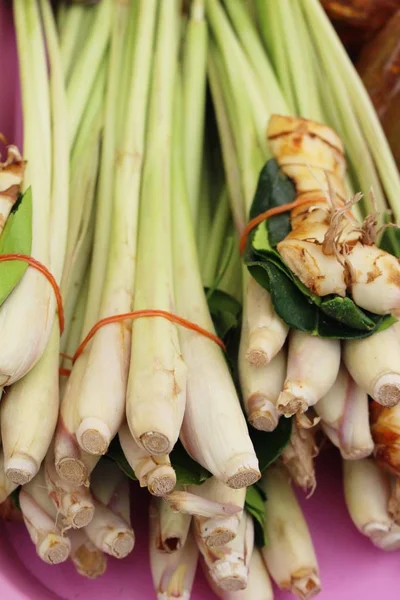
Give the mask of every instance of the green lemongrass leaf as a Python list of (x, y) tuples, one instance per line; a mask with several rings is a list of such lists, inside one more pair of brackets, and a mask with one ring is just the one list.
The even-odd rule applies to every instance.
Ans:
[[(250, 233), (246, 246), (245, 261), (250, 272), (260, 285), (269, 291), (276, 312), (290, 327), (311, 333), (313, 335), (335, 339), (360, 339), (366, 337), (391, 325), (394, 321), (392, 317), (372, 314), (359, 308), (350, 297), (342, 297), (335, 295), (320, 297), (312, 293), (292, 272), (284, 263), (276, 249), (277, 244), (286, 237), (290, 230), (289, 213), (270, 218), (261, 223)], [(261, 171), (249, 218), (253, 218), (271, 208), (292, 202), (295, 198), (295, 188), (290, 179), (281, 172), (276, 161), (272, 158), (265, 165)]]
[(177, 479), (177, 484), (184, 485), (199, 485), (208, 479), (211, 475), (206, 469), (193, 460), (183, 447), (182, 443), (178, 440), (174, 447), (174, 448), (170, 455), (171, 463), (175, 471)]
[[(28, 188), (24, 194), (15, 204), (8, 218), (3, 231), (0, 237), (0, 255), (15, 253), (21, 254), (30, 255), (32, 242), (32, 195), (31, 188)], [(20, 261), (9, 261), (0, 263), (0, 307), (19, 282), (28, 268), (28, 263)]]
[(267, 541), (265, 533), (265, 523), (266, 515), (265, 506), (266, 496), (261, 487), (256, 484), (246, 488), (245, 508), (249, 514), (253, 517), (254, 523), (254, 527), (255, 543), (257, 547), (261, 548), (266, 545)]
[(261, 474), (278, 459), (290, 439), (292, 428), (292, 423), (291, 418), (287, 418), (281, 417), (275, 430), (271, 432), (266, 432), (258, 430), (249, 425), (249, 434), (259, 461), (259, 466)]

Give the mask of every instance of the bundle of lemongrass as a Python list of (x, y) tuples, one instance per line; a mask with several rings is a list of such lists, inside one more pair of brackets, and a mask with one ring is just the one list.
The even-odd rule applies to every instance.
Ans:
[[(29, 534), (41, 559), (53, 565), (71, 558), (81, 574), (95, 578), (105, 571), (107, 554), (122, 559), (134, 549), (134, 535), (130, 520), (128, 475), (150, 491), (150, 559), (157, 598), (189, 598), (199, 556), (212, 587), (221, 598), (272, 598), (270, 578), (303, 599), (320, 591), (318, 566), (309, 531), (288, 479), (311, 493), (315, 487), (316, 434), (328, 437), (344, 458), (344, 493), (351, 517), (358, 529), (382, 549), (399, 548), (400, 499), (397, 415), (400, 409), (400, 339), (391, 315), (399, 306), (399, 261), (376, 244), (387, 200), (396, 218), (399, 177), (375, 113), (317, 0), (255, 0), (192, 0), (186, 15), (179, 0), (99, 1), (92, 6), (61, 4), (55, 20), (48, 0), (14, 0), (24, 118), (23, 152), (11, 146), (0, 173), (0, 254), (28, 253), (53, 273), (64, 303), (65, 327), (49, 281), (30, 264), (2, 263), (5, 284), (0, 283), (0, 386), (6, 386), (1, 405), (0, 500), (5, 500), (20, 484), (19, 503)], [(259, 552), (254, 542), (257, 523), (263, 527)], [(16, 236), (17, 227), (28, 233), (23, 243)], [(207, 77), (211, 92), (211, 107), (206, 106)], [(370, 429), (368, 395), (374, 399)], [(234, 334), (240, 320), (240, 345)], [(348, 200), (357, 189), (365, 195)], [(27, 312), (25, 294), (32, 294)], [(225, 173), (220, 167), (219, 144)]]

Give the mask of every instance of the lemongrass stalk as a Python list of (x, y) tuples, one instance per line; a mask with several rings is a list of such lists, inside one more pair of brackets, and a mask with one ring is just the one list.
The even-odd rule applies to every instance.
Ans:
[(252, 554), (249, 567), (249, 575), (246, 589), (239, 591), (226, 591), (222, 590), (209, 578), (209, 582), (215, 594), (222, 600), (273, 600), (274, 597), (272, 585), (266, 567), (264, 563), (259, 549), (254, 548)]
[(218, 289), (219, 289), (230, 295), (240, 303), (242, 303), (243, 290), (242, 281), (242, 267), (241, 258), (239, 250), (239, 239), (235, 228), (233, 222), (231, 222), (229, 227), (227, 236), (224, 245), (224, 250), (228, 257), (227, 263), (225, 263), (225, 257), (223, 253), (220, 268), (222, 271), (217, 272)]
[(249, 423), (257, 429), (265, 431), (273, 431), (277, 426), (279, 419), (279, 415), (276, 407), (279, 395), (282, 389), (284, 383), (286, 372), (286, 353), (282, 350), (266, 365), (257, 366), (250, 363), (247, 357), (247, 353), (249, 344), (248, 325), (248, 319), (243, 319), (239, 352), (239, 372), (243, 403)]
[(134, 549), (135, 537), (129, 522), (129, 490), (120, 488), (123, 479), (123, 475), (117, 466), (110, 461), (103, 461), (97, 468), (93, 475), (91, 483), (95, 501), (95, 513), (93, 519), (84, 529), (87, 536), (94, 545), (103, 552), (119, 559), (126, 557)]
[(52, 565), (61, 563), (67, 561), (70, 551), (70, 543), (69, 539), (63, 536), (58, 528), (55, 524), (54, 519), (46, 513), (28, 492), (22, 489), (19, 494), (19, 501), (25, 524), (32, 542), (35, 544), (37, 555), (45, 562)]
[(71, 71), (73, 68), (73, 62), (77, 55), (77, 50), (81, 36), (82, 25), (87, 12), (83, 6), (71, 6), (67, 8), (63, 5), (61, 5), (64, 9), (64, 14), (61, 21), (58, 18), (58, 23), (60, 35), (60, 46), (65, 80), (68, 81)]
[(126, 459), (134, 472), (138, 480), (141, 487), (147, 487), (151, 494), (157, 496), (164, 496), (173, 490), (176, 484), (176, 475), (171, 463), (168, 455), (154, 456), (148, 454), (133, 438), (126, 423), (123, 423), (119, 430), (119, 440)]
[(205, 149), (203, 157), (203, 164), (200, 185), (199, 205), (198, 208), (197, 223), (195, 223), (196, 230), (197, 248), (201, 266), (205, 264), (208, 248), (208, 241), (211, 224), (211, 185), (210, 181), (211, 175), (211, 170), (207, 160), (207, 150)]
[(4, 454), (2, 450), (0, 450), (0, 503), (1, 505), (18, 486), (19, 485), (14, 483), (6, 476), (4, 466)]
[(361, 533), (369, 538), (377, 546), (385, 550), (394, 550), (400, 548), (400, 528), (394, 522), (388, 511), (388, 506), (390, 491), (390, 482), (388, 476), (370, 459), (364, 459), (357, 461), (343, 461), (343, 477), (345, 500), (351, 518), (354, 524)]
[[(242, 512), (239, 511), (234, 514), (230, 515), (204, 517), (194, 516), (194, 526), (198, 535), (204, 540), (207, 546), (221, 546), (225, 545), (234, 539), (238, 532)], [(238, 507), (242, 510), (245, 502), (246, 490), (245, 488), (235, 490), (227, 486), (214, 477), (212, 477), (198, 487), (190, 486), (190, 491), (210, 501), (225, 505), (227, 504)]]
[(59, 361), (59, 334), (58, 323), (54, 322), (49, 342), (40, 360), (31, 371), (11, 387), (2, 401), (0, 411), (1, 431), (5, 460), (4, 465), (7, 477), (15, 483), (22, 485), (28, 482), (36, 475), (45, 456), (55, 430), (59, 406), (59, 379), (58, 375)]
[(314, 493), (316, 486), (316, 480), (314, 460), (318, 453), (318, 448), (315, 441), (315, 430), (311, 428), (306, 429), (301, 427), (294, 421), (292, 425), (290, 440), (283, 450), (280, 458), (282, 463), (286, 468), (293, 482), (310, 496)]
[(4, 226), (13, 207), (19, 196), (25, 169), (25, 162), (16, 146), (11, 145), (7, 147), (7, 157), (5, 161), (0, 163), (0, 236), (1, 236)]
[(31, 538), (35, 544), (38, 555), (46, 562), (50, 564), (56, 564), (60, 562), (64, 562), (68, 557), (70, 552), (70, 542), (68, 538), (64, 536), (57, 522), (57, 512), (53, 504), (48, 495), (43, 468), (42, 467), (35, 477), (21, 489), (19, 496), (19, 500), (24, 520)]
[(53, 502), (59, 516), (59, 522), (63, 531), (72, 528), (79, 529), (85, 526), (92, 520), (94, 513), (94, 504), (89, 490), (83, 486), (77, 487), (71, 485), (60, 478), (55, 468), (53, 448), (50, 448), (46, 457), (44, 469), (48, 495)]
[(196, 493), (192, 493), (178, 489), (165, 496), (164, 499), (171, 507), (171, 509), (184, 514), (196, 515), (202, 517), (208, 518), (229, 516), (234, 515), (240, 512), (241, 508), (229, 502), (223, 503), (212, 500), (204, 496), (201, 496)]
[(315, 42), (318, 46), (325, 65), (329, 62), (334, 62), (337, 71), (341, 79), (341, 86), (346, 88), (351, 99), (357, 119), (360, 123), (365, 137), (378, 169), (385, 192), (397, 220), (399, 219), (398, 198), (400, 187), (400, 177), (388, 143), (371, 100), (359, 76), (325, 13), (317, 0), (307, 1), (302, 0), (301, 5), (310, 27)]
[[(138, 19), (135, 55), (130, 74), (130, 100), (126, 117), (126, 127), (116, 156), (113, 198), (114, 202), (108, 261), (100, 310), (100, 317), (129, 312), (132, 306), (134, 283), (138, 209), (142, 170), (142, 158), (144, 147), (145, 121), (149, 82), (151, 54), (156, 7), (154, 2), (147, 1), (140, 4)], [(125, 323), (114, 323), (98, 331), (89, 349), (89, 357), (79, 392), (77, 402), (80, 421), (75, 431), (78, 442), (84, 451), (94, 454), (104, 454), (123, 421), (126, 389), (129, 365), (130, 327)], [(121, 5), (117, 10), (113, 38), (119, 46), (120, 59), (122, 59), (123, 44), (119, 41), (120, 27), (129, 16), (129, 5)], [(136, 363), (135, 370), (140, 368)]]
[[(51, 158), (51, 144), (49, 90), (45, 51), (38, 6), (33, 0), (23, 3), (14, 1), (14, 13), (20, 69), (24, 123), (24, 156), (27, 162), (23, 188), (32, 186), (33, 202), (31, 255), (49, 267), (50, 262)], [(54, 317), (55, 302), (53, 292), (46, 278), (34, 269), (28, 269), (23, 278), (4, 303), (0, 310), (0, 386), (9, 385), (26, 374), (39, 359), (48, 341)], [(41, 145), (40, 152), (37, 151), (38, 139)], [(26, 298), (31, 298), (30, 302), (26, 304)]]
[(224, 188), (217, 203), (216, 211), (211, 223), (211, 228), (208, 233), (207, 251), (205, 257), (203, 271), (203, 279), (205, 287), (212, 287), (216, 277), (217, 271), (217, 266), (220, 258), (221, 242), (224, 238), (227, 227), (230, 214), (229, 201), (227, 190)]
[(192, 519), (191, 515), (178, 512), (172, 509), (170, 505), (164, 499), (158, 498), (152, 498), (149, 508), (149, 517), (152, 524), (152, 533), (155, 537), (155, 545), (157, 550), (169, 553), (173, 553), (182, 549), (186, 542), (189, 532), (189, 530)]
[(299, 504), (291, 487), (286, 474), (281, 468), (274, 467), (266, 472), (262, 482), (263, 489), (267, 495), (265, 531), (268, 544), (262, 548), (262, 554), (270, 575), (280, 589), (286, 590), (305, 600), (317, 594), (321, 588), (318, 565), (312, 541), (307, 524)]
[(62, 357), (61, 364), (62, 368), (71, 369), (72, 367), (72, 363), (70, 357), (72, 357), (78, 348), (82, 333), (83, 323), (86, 307), (89, 279), (89, 273), (88, 270), (84, 274), (84, 278), (79, 288), (76, 303), (70, 307), (70, 311), (65, 321), (66, 325), (65, 330), (65, 334), (62, 339), (62, 343), (60, 346), (61, 353), (66, 355), (66, 357)]
[(233, 540), (222, 546), (215, 546), (211, 547), (206, 544), (204, 539), (198, 535), (195, 529), (195, 534), (196, 540), (199, 550), (202, 555), (210, 576), (214, 583), (223, 590), (232, 591), (242, 590), (246, 588), (248, 580), (249, 566), (254, 544), (254, 527), (252, 518), (243, 510), (237, 535)]
[(248, 10), (240, 0), (224, 0), (224, 6), (231, 20), (240, 41), (254, 70), (263, 93), (263, 97), (269, 113), (276, 113), (287, 114), (288, 108), (283, 94), (271, 64), (264, 50), (255, 25), (252, 21)]
[(315, 411), (321, 419), (322, 429), (334, 445), (338, 447), (343, 458), (349, 460), (364, 458), (372, 453), (374, 446), (369, 424), (368, 394), (358, 386), (342, 364), (336, 380), (329, 392), (315, 404)]
[(289, 343), (287, 369), (287, 374), (283, 389), (279, 397), (277, 407), (279, 413), (288, 416), (304, 412), (311, 406), (315, 405), (330, 389), (336, 380), (340, 364), (340, 342), (335, 340), (319, 338), (298, 330), (292, 330), (289, 337)]
[(218, 63), (213, 53), (210, 53), (208, 60), (208, 76), (210, 84), (219, 133), (225, 172), (230, 196), (231, 206), (234, 222), (239, 233), (243, 232), (246, 222), (246, 212), (242, 198), (243, 192), (239, 166), (238, 151), (236, 145), (233, 128), (227, 114), (225, 104), (224, 90), (220, 79), (221, 73)]
[(111, 0), (102, 0), (98, 7), (94, 8), (93, 24), (85, 41), (85, 46), (81, 49), (79, 60), (76, 64), (68, 84), (67, 95), (69, 114), (69, 137), (72, 148), (77, 135), (84, 110), (90, 96), (91, 90), (108, 45), (110, 36), (112, 16), (112, 4)]
[(150, 532), (149, 537), (150, 565), (155, 592), (158, 600), (189, 600), (196, 572), (198, 556), (198, 550), (195, 542), (191, 534), (187, 537), (185, 545), (174, 553), (167, 553), (159, 549), (158, 545), (157, 528), (157, 518), (152, 518), (150, 513)]
[(69, 532), (68, 536), (71, 542), (71, 551), (70, 558), (79, 574), (90, 579), (95, 579), (105, 573), (107, 566), (107, 555), (100, 550), (96, 548), (83, 531), (77, 530), (73, 530)]
[(391, 488), (390, 495), (388, 503), (388, 511), (390, 515), (393, 519), (396, 524), (400, 526), (400, 479), (397, 477), (391, 477)]
[(186, 125), (184, 134), (185, 156), (185, 173), (189, 204), (191, 211), (192, 218), (196, 220), (198, 213), (199, 194), (200, 188), (201, 158), (202, 157), (205, 114), (206, 82), (207, 50), (207, 25), (204, 15), (204, 0), (192, 0), (190, 11), (190, 17), (185, 32), (182, 50), (183, 58), (183, 110), (184, 118)]
[(394, 407), (400, 400), (400, 341), (396, 334), (397, 324), (387, 329), (362, 340), (347, 341), (344, 343), (343, 354), (344, 363), (355, 382), (377, 402), (387, 407)]
[[(177, 68), (177, 47), (179, 39), (178, 1), (173, 0), (161, 4), (158, 19), (145, 158), (141, 196), (140, 230), (138, 246), (138, 258), (135, 287), (134, 310), (151, 308), (175, 312), (171, 248), (171, 202), (173, 194), (171, 179), (171, 148), (173, 100)], [(184, 413), (186, 397), (186, 369), (179, 348), (178, 332), (176, 325), (165, 318), (136, 319), (132, 326), (132, 350), (127, 392), (126, 414), (129, 427), (135, 439), (151, 454), (165, 454), (171, 451), (178, 437)]]
[[(179, 334), (183, 356), (188, 369), (188, 380), (186, 408), (181, 433), (181, 439), (188, 453), (214, 475), (229, 486), (235, 488), (247, 487), (259, 479), (258, 462), (248, 433), (246, 424), (228, 367), (220, 347), (213, 341), (195, 331), (180, 327)], [(214, 328), (205, 297), (198, 265), (198, 260), (184, 183), (182, 164), (182, 153), (179, 85), (176, 97), (173, 148), (174, 152), (173, 171), (173, 244), (176, 308), (179, 315), (214, 333)], [(224, 415), (224, 419), (213, 419), (214, 414)]]

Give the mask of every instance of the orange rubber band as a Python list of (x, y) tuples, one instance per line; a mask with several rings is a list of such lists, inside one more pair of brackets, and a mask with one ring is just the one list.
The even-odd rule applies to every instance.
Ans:
[(19, 254), (11, 254), (0, 255), (0, 262), (15, 261), (21, 261), (27, 263), (45, 276), (51, 285), (53, 289), (56, 298), (59, 322), (60, 334), (62, 334), (64, 330), (65, 320), (61, 293), (60, 289), (54, 277), (48, 269), (41, 263), (29, 255)]
[(287, 212), (297, 207), (310, 202), (310, 197), (301, 197), (292, 202), (271, 208), (252, 219), (248, 222), (240, 238), (239, 249), (241, 254), (243, 254), (246, 246), (248, 236), (251, 231), (258, 225), (262, 222), (273, 216)]
[(82, 353), (89, 342), (100, 328), (108, 324), (119, 322), (129, 319), (134, 319), (146, 317), (161, 317), (166, 319), (181, 326), (201, 334), (218, 344), (225, 352), (225, 344), (219, 337), (194, 323), (167, 311), (155, 309), (148, 309), (146, 310), (140, 310), (112, 316), (102, 319), (95, 324), (81, 343), (74, 355), (73, 360), (74, 363)]
[(60, 368), (59, 371), (59, 375), (62, 376), (66, 376), (66, 377), (70, 376), (71, 372), (71, 370), (70, 369)]
[(73, 357), (65, 353), (61, 352), (59, 354), (60, 357), (65, 359), (68, 360), (73, 361)]

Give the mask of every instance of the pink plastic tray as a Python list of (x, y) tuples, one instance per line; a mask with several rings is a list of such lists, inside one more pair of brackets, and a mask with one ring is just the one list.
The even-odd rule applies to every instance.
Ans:
[[(301, 498), (310, 526), (319, 559), (323, 589), (319, 597), (323, 600), (398, 600), (400, 596), (400, 553), (386, 553), (376, 549), (355, 530), (347, 514), (342, 494), (340, 466), (338, 460), (325, 457), (318, 469), (318, 487), (314, 496), (308, 500)], [(134, 551), (129, 558), (120, 562), (110, 558), (107, 572), (102, 578), (93, 582), (78, 576), (71, 565), (67, 564), (56, 567), (47, 566), (37, 557), (23, 525), (0, 523), (0, 598), (7, 600), (60, 600), (108, 600), (117, 596), (120, 600), (149, 600), (155, 596), (152, 586), (147, 554), (147, 535), (146, 498), (143, 492), (138, 490), (133, 506), (132, 519), (137, 538)], [(21, 136), (18, 103), (18, 87), (16, 71), (15, 41), (13, 37), (11, 12), (7, 0), (0, 0), (0, 70), (2, 82), (0, 97), (0, 130), (11, 141), (20, 142)], [(209, 592), (203, 577), (199, 572), (193, 592), (193, 600), (211, 600), (215, 597)], [(289, 600), (293, 596), (277, 591), (275, 600)]]

